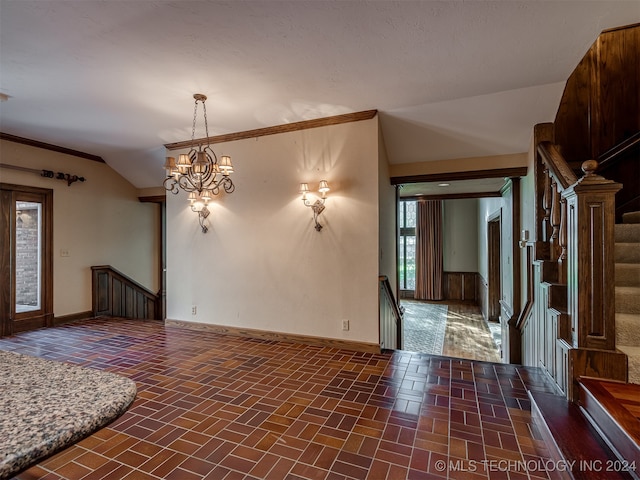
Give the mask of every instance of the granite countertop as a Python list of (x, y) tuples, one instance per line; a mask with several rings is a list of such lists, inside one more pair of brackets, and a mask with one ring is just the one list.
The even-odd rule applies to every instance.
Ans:
[(133, 401), (136, 395), (136, 386), (132, 380), (112, 373), (29, 356), (12, 352), (0, 351), (0, 479), (7, 479), (56, 451), (69, 446), (102, 427), (122, 414)]

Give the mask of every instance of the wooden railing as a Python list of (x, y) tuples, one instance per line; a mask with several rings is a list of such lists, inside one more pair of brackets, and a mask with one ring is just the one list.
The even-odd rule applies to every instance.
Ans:
[(159, 296), (130, 278), (110, 266), (92, 266), (92, 308), (94, 316), (109, 316), (142, 319), (159, 319), (160, 307)]
[(626, 357), (615, 350), (614, 234), (615, 196), (621, 185), (596, 174), (598, 162), (591, 160), (582, 163), (583, 176), (579, 179), (561, 155), (559, 148), (546, 139), (537, 143), (537, 187), (535, 240), (527, 245), (535, 251), (531, 272), (527, 276), (532, 285), (529, 289), (526, 312), (529, 317), (518, 322), (522, 329), (522, 340), (525, 347), (525, 363), (541, 366), (547, 371), (569, 398), (575, 399), (577, 394), (577, 377), (585, 376), (626, 380)]
[(630, 212), (640, 211), (640, 174), (638, 170), (640, 167), (638, 160), (640, 157), (640, 131), (639, 131), (604, 153), (597, 158), (599, 165), (599, 169), (600, 174), (614, 181), (624, 184), (624, 188), (616, 194), (616, 223), (622, 223), (622, 214)]
[(392, 290), (387, 276), (381, 275), (379, 278), (380, 291), (379, 296), (379, 311), (380, 345), (381, 349), (400, 349), (402, 346), (402, 326), (403, 310), (398, 304)]

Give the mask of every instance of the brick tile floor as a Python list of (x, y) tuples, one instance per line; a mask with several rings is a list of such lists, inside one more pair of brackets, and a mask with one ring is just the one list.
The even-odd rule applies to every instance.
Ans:
[(535, 467), (549, 461), (547, 450), (532, 422), (527, 389), (553, 392), (542, 373), (536, 369), (403, 352), (371, 354), (279, 342), (247, 339), (168, 327), (159, 322), (97, 319), (0, 338), (1, 349), (118, 373), (136, 381), (138, 396), (128, 411), (113, 423), (19, 475), (17, 479), (193, 479), (336, 480), (359, 479), (548, 479), (546, 470)]

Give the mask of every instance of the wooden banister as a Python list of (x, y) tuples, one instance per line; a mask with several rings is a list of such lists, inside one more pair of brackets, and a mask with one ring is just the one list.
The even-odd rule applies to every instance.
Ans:
[(559, 186), (561, 191), (567, 189), (577, 181), (577, 177), (562, 156), (558, 146), (548, 141), (543, 141), (538, 145), (537, 150), (546, 167), (547, 167), (551, 176), (555, 179)]
[(110, 266), (104, 265), (102, 266), (92, 266), (92, 310), (94, 316), (110, 316), (127, 318), (150, 319), (159, 319), (159, 307), (160, 303), (159, 296), (139, 283)]
[(626, 375), (626, 361), (615, 348), (614, 273), (614, 238), (615, 196), (622, 186), (597, 174), (598, 162), (592, 159), (582, 163), (583, 177), (578, 178), (563, 157), (559, 147), (548, 141), (540, 141), (536, 147), (540, 186), (536, 187), (540, 230), (536, 232), (535, 248), (543, 247), (546, 254), (543, 259), (537, 255), (538, 273), (528, 272), (528, 282), (536, 278), (534, 287), (529, 289), (525, 313), (516, 322), (527, 342), (544, 331), (542, 351), (537, 361), (546, 369), (569, 398), (575, 399), (578, 391), (576, 382), (580, 375), (624, 380)]
[(625, 157), (626, 154), (636, 148), (640, 145), (640, 131), (639, 131), (614, 147), (600, 155), (597, 159), (601, 169), (607, 168), (612, 164)]
[(402, 346), (402, 328), (403, 308), (398, 304), (388, 279), (387, 275), (379, 275), (380, 290), (379, 301), (379, 330), (381, 348), (386, 349), (400, 349)]

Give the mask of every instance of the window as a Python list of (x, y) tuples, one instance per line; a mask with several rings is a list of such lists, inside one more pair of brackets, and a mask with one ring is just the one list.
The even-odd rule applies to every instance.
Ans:
[(413, 200), (401, 200), (399, 206), (399, 271), (400, 291), (407, 290), (411, 291), (415, 290), (415, 256), (416, 214), (416, 206), (417, 202)]

